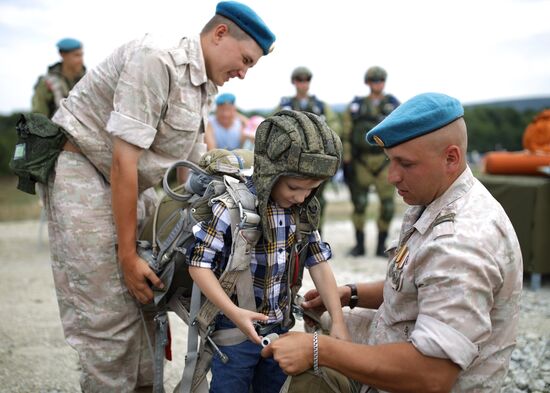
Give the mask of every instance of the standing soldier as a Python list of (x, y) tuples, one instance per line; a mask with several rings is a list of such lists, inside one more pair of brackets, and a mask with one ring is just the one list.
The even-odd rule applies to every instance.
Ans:
[(206, 148), (203, 142), (204, 130), (211, 104), (219, 86), (234, 78), (244, 79), (251, 67), (272, 50), (275, 37), (264, 22), (250, 7), (235, 1), (222, 1), (217, 4), (215, 14), (198, 34), (178, 39), (176, 45), (170, 48), (160, 47), (148, 36), (133, 40), (119, 47), (93, 70), (89, 71), (62, 102), (51, 120), (63, 129), (67, 139), (42, 194), (48, 217), (52, 266), (62, 323), (67, 342), (79, 353), (82, 391), (88, 393), (119, 393), (150, 392), (153, 382), (153, 364), (147, 336), (154, 324), (149, 313), (141, 314), (139, 303), (146, 304), (153, 300), (152, 286), (163, 288), (163, 283), (136, 250), (137, 234), (156, 197), (154, 187), (161, 181), (166, 170), (177, 160), (187, 159), (196, 163)]
[[(301, 66), (294, 69), (291, 75), (291, 82), (295, 87), (296, 91), (296, 95), (292, 97), (283, 97), (276, 111), (283, 110), (293, 110), (309, 112), (313, 113), (321, 117), (337, 135), (340, 135), (341, 129), (339, 120), (328, 104), (320, 100), (314, 95), (309, 94), (310, 83), (312, 78), (312, 72), (306, 67)], [(323, 194), (327, 182), (324, 182), (318, 191), (316, 196), (319, 201), (321, 209), (319, 228), (321, 230), (323, 223), (323, 215), (326, 204)]]
[(83, 64), (83, 51), (81, 42), (72, 38), (65, 38), (56, 43), (62, 60), (48, 67), (47, 73), (39, 78), (34, 88), (34, 94), (32, 98), (32, 112), (37, 113), (41, 113), (51, 118), (59, 106), (60, 101), (68, 96), (69, 92), (84, 75), (86, 70)]
[(378, 229), (377, 256), (383, 256), (389, 227), (394, 211), (394, 188), (387, 180), (388, 162), (382, 148), (368, 144), (366, 137), (367, 132), (379, 123), (399, 105), (399, 101), (392, 95), (384, 93), (385, 82), (387, 74), (383, 68), (375, 66), (368, 69), (364, 79), (370, 90), (370, 94), (365, 97), (355, 97), (344, 114), (343, 124), (344, 172), (344, 178), (350, 189), (353, 208), (352, 219), (356, 235), (356, 244), (348, 253), (353, 256), (366, 255), (364, 229), (368, 199), (369, 186), (374, 185), (380, 201), (380, 211), (377, 223)]

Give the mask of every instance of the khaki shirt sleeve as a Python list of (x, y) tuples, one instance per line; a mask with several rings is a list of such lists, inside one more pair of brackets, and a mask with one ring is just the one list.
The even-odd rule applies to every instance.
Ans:
[(33, 95), (32, 100), (31, 112), (35, 113), (39, 113), (43, 114), (49, 118), (53, 115), (50, 111), (50, 107), (51, 103), (54, 99), (53, 94), (48, 87), (44, 78), (40, 78), (36, 84)]
[(130, 56), (124, 66), (115, 90), (113, 104), (114, 108), (105, 129), (110, 133), (132, 144), (144, 149), (148, 149), (154, 140), (169, 92), (169, 77), (167, 68), (159, 53), (152, 48), (142, 47)]

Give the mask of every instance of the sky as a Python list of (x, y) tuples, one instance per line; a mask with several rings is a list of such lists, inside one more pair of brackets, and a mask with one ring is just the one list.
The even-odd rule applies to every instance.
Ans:
[[(330, 104), (347, 104), (356, 96), (368, 94), (368, 88), (362, 81), (368, 66), (380, 65), (389, 72), (385, 91), (394, 95), (402, 102), (417, 94), (432, 91), (450, 94), (466, 104), (509, 99), (550, 96), (550, 0), (341, 0), (337, 1), (281, 0), (245, 0), (268, 25), (277, 37), (274, 51), (261, 59), (248, 73), (244, 80), (232, 79), (220, 88), (220, 92), (231, 92), (237, 96), (237, 106), (243, 110), (275, 108), (282, 96), (294, 95), (294, 89), (290, 82), (290, 74), (296, 66), (307, 66), (313, 73), (310, 92)], [(64, 37), (73, 37), (83, 41), (85, 65), (90, 69), (97, 65), (116, 48), (126, 42), (149, 33), (167, 47), (176, 45), (181, 37), (197, 35), (214, 13), (217, 0), (0, 0), (0, 114), (29, 109), (34, 85), (38, 76), (59, 59), (55, 42)]]

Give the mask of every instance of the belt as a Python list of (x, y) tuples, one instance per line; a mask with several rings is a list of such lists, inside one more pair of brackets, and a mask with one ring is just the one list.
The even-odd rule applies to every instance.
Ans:
[(62, 150), (81, 154), (81, 150), (75, 145), (68, 140), (67, 140), (65, 144), (63, 146)]

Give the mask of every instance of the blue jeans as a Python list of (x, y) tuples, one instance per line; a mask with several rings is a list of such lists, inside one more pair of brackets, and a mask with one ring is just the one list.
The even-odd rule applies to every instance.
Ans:
[[(210, 386), (210, 393), (249, 393), (251, 386), (254, 393), (278, 393), (287, 377), (277, 363), (273, 358), (263, 358), (260, 353), (263, 347), (248, 340), (247, 340), (240, 344), (229, 346), (220, 346), (221, 351), (228, 356), (229, 360), (226, 364), (222, 363), (217, 353), (214, 352), (211, 371), (212, 371), (212, 378)], [(221, 316), (216, 323), (216, 330), (221, 329), (234, 328), (235, 326), (227, 317)], [(279, 334), (286, 333), (286, 329), (278, 328), (273, 331)]]

